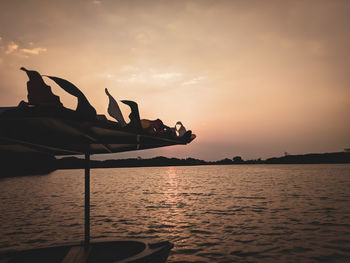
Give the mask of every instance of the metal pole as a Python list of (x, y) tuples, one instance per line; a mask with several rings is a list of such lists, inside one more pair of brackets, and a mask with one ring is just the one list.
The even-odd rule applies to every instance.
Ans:
[(84, 241), (85, 247), (89, 247), (90, 241), (90, 155), (89, 153), (85, 153), (85, 243)]

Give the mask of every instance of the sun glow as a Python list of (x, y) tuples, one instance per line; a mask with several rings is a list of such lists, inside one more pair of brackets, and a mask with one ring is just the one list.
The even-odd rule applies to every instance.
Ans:
[[(237, 1), (219, 1), (212, 3), (205, 1), (139, 1), (133, 2), (113, 1), (62, 1), (53, 8), (51, 1), (6, 1), (0, 11), (0, 21), (3, 29), (0, 36), (0, 106), (13, 106), (26, 99), (26, 77), (18, 70), (21, 66), (67, 79), (79, 87), (100, 114), (107, 114), (108, 99), (103, 91), (106, 87), (117, 100), (127, 99), (138, 102), (142, 119), (160, 119), (170, 127), (179, 121), (199, 136), (191, 147), (180, 147), (165, 149), (160, 152), (170, 157), (173, 152), (184, 158), (190, 156), (210, 160), (221, 158), (224, 152), (248, 158), (277, 156), (286, 151), (293, 153), (340, 151), (350, 145), (350, 124), (348, 120), (350, 101), (347, 88), (350, 81), (348, 44), (350, 40), (347, 12), (349, 4), (342, 1), (321, 2), (316, 9), (313, 2), (297, 2), (271, 3), (258, 1), (254, 4)], [(76, 108), (76, 100), (45, 79), (68, 108)], [(151, 152), (144, 151), (138, 155), (146, 156)], [(128, 116), (128, 108), (122, 108), (123, 113)]]

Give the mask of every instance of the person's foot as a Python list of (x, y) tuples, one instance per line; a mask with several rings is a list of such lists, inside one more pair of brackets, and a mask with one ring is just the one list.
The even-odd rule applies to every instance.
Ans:
[(186, 131), (186, 132), (181, 138), (187, 142), (191, 141), (191, 138), (192, 132), (193, 131), (190, 130)]

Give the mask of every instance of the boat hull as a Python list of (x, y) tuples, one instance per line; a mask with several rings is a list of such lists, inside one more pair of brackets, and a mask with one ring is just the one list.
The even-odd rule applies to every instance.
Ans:
[(79, 263), (84, 262), (89, 263), (93, 263), (97, 262), (102, 263), (161, 263), (166, 261), (170, 251), (173, 247), (173, 244), (167, 241), (155, 243), (130, 240), (111, 241), (91, 243), (89, 247), (84, 247), (84, 245), (69, 245), (44, 248), (40, 248), (22, 251), (15, 251), (4, 253), (0, 255), (0, 263), (12, 263), (33, 262), (42, 263), (46, 262), (57, 263)]

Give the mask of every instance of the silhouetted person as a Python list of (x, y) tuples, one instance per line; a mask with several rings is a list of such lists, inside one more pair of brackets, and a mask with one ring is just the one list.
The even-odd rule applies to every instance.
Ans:
[(131, 123), (127, 124), (127, 127), (141, 131), (142, 129), (139, 112), (138, 108), (138, 104), (136, 102), (127, 100), (120, 101), (127, 105), (131, 108), (131, 112), (129, 116), (130, 120), (130, 122)]
[(175, 128), (171, 128), (163, 124), (163, 122), (159, 119), (154, 120), (142, 119), (141, 122), (142, 127), (144, 131), (150, 134), (155, 135), (165, 135), (169, 137), (176, 137), (176, 132)]
[[(175, 126), (176, 130), (177, 131), (179, 136), (182, 137), (186, 132), (186, 130), (182, 123), (179, 121), (178, 121)], [(180, 126), (178, 129), (178, 125)]]
[(46, 76), (54, 81), (64, 90), (70, 94), (76, 97), (77, 97), (78, 102), (76, 110), (76, 112), (83, 116), (84, 118), (91, 119), (95, 119), (96, 117), (96, 112), (95, 108), (91, 105), (85, 96), (75, 85), (68, 81), (64, 79), (56, 77), (50, 76)]
[(105, 92), (109, 98), (108, 112), (110, 116), (117, 120), (119, 124), (123, 127), (124, 127), (127, 125), (124, 119), (118, 104), (117, 102), (108, 91), (107, 87), (105, 90)]
[(186, 141), (189, 142), (195, 138), (196, 138), (196, 135), (192, 134), (192, 131), (190, 130), (186, 131), (186, 129), (180, 121), (178, 121), (175, 126), (176, 132), (177, 132), (179, 137), (181, 137), (181, 139)]
[(153, 135), (160, 134), (162, 133), (164, 129), (164, 125), (162, 121), (159, 119), (154, 120), (142, 119), (141, 121), (141, 125), (144, 131), (148, 133)]
[[(41, 76), (37, 71), (27, 70), (26, 68), (22, 67), (20, 69), (26, 72), (28, 77), (29, 77), (29, 81), (27, 83), (28, 96), (28, 101), (30, 105), (40, 106), (59, 107), (63, 107), (62, 103), (60, 101), (59, 97), (53, 94), (50, 86), (46, 85)], [(25, 103), (25, 102), (21, 102), (20, 105), (26, 104)]]

